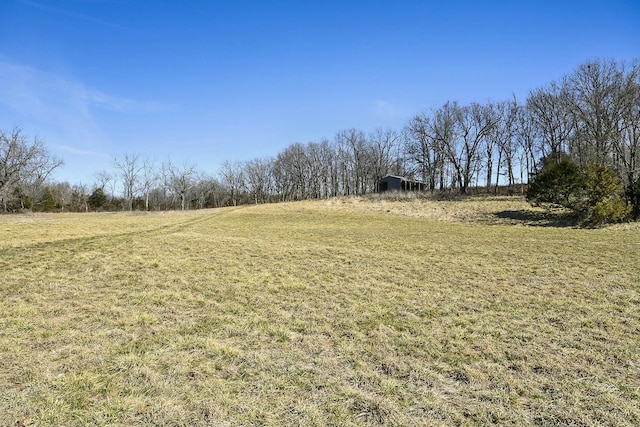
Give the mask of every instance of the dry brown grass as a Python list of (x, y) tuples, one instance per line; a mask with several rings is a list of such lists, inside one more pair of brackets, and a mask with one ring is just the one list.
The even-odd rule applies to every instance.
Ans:
[(522, 197), (498, 195), (500, 196), (482, 195), (467, 197), (451, 195), (447, 199), (446, 194), (437, 198), (426, 193), (383, 193), (357, 197), (344, 197), (327, 200), (326, 205), (335, 209), (356, 207), (360, 210), (379, 212), (438, 221), (471, 223), (481, 223), (497, 225), (571, 226), (577, 224), (570, 211), (565, 209), (559, 208), (552, 209), (539, 207), (533, 207)]
[(167, 214), (74, 214), (0, 217), (0, 301), (0, 425), (187, 425), (640, 425), (640, 295), (638, 255), (640, 235), (636, 226), (623, 225), (595, 231), (553, 226), (555, 218), (529, 210), (521, 199), (475, 199), (463, 201), (339, 200)]

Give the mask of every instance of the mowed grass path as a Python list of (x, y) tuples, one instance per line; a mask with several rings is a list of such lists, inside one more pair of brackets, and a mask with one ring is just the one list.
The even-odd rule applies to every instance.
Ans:
[(640, 425), (640, 231), (636, 226), (591, 230), (438, 220), (395, 214), (402, 202), (389, 209), (368, 209), (366, 203), (336, 206), (322, 201), (180, 213), (154, 214), (70, 214), (0, 217), (0, 425), (68, 426), (85, 425), (249, 426), (254, 425)]

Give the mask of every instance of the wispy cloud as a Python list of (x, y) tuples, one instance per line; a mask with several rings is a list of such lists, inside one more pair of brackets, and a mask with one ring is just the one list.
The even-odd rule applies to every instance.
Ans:
[(58, 15), (70, 17), (79, 20), (111, 28), (128, 30), (128, 28), (116, 23), (104, 20), (88, 15), (71, 10), (56, 7), (46, 4), (30, 0), (19, 0), (22, 4), (50, 13)]
[[(122, 143), (117, 136), (110, 135), (109, 124), (111, 119), (103, 114), (106, 111), (124, 114), (145, 114), (169, 110), (175, 107), (154, 102), (139, 101), (111, 95), (97, 89), (89, 87), (83, 83), (57, 74), (44, 71), (25, 65), (4, 60), (0, 56), (0, 118), (10, 122), (1, 122), (0, 126), (21, 126), (27, 133), (41, 135), (56, 155), (64, 157), (69, 169), (75, 171), (92, 170), (105, 167), (114, 153)], [(91, 172), (84, 172), (85, 176)]]
[(173, 106), (156, 102), (140, 101), (108, 95), (100, 91), (86, 88), (80, 88), (79, 93), (86, 97), (87, 101), (91, 103), (95, 106), (116, 112), (125, 113), (152, 113), (169, 109), (172, 109), (176, 106)]
[(43, 72), (33, 68), (19, 64), (0, 61), (0, 105), (14, 116), (22, 118), (30, 122), (37, 123), (39, 127), (53, 127), (57, 128), (74, 127), (78, 130), (91, 128), (96, 130), (97, 126), (91, 112), (91, 104), (87, 102), (87, 90), (79, 84), (68, 81), (54, 74)]
[(40, 116), (44, 118), (58, 119), (68, 116), (93, 120), (92, 110), (97, 108), (120, 113), (151, 113), (174, 108), (172, 106), (154, 102), (141, 101), (110, 95), (99, 90), (87, 86), (82, 83), (65, 78), (56, 74), (42, 71), (25, 65), (8, 62), (0, 61), (0, 103), (18, 112), (31, 116)]
[(390, 103), (386, 101), (382, 100), (376, 100), (374, 104), (374, 111), (376, 115), (385, 118), (394, 118), (399, 114), (396, 108)]
[(99, 158), (107, 160), (111, 160), (111, 156), (98, 152), (79, 148), (64, 144), (56, 144), (56, 147), (62, 151), (76, 155), (82, 156)]

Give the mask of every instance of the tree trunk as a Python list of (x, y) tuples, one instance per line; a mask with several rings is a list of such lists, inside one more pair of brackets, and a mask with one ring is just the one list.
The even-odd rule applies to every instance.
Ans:
[[(492, 153), (488, 151), (487, 152), (487, 168), (486, 185), (486, 189), (487, 193), (491, 193), (490, 192), (492, 177), (492, 169), (493, 164), (492, 159)], [(499, 167), (499, 161), (498, 163), (498, 169)]]
[(494, 194), (497, 194), (498, 189), (499, 185), (500, 170), (500, 166), (502, 157), (502, 150), (501, 152), (500, 150), (497, 164), (496, 177), (495, 186), (494, 190)]

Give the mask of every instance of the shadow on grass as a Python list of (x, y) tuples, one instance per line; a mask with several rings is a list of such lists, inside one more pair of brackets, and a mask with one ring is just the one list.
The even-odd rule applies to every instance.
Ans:
[(527, 210), (506, 210), (494, 214), (498, 219), (511, 223), (515, 223), (533, 226), (548, 227), (574, 227), (578, 226), (580, 222), (578, 217), (574, 214), (569, 212), (555, 212), (551, 211), (547, 212), (538, 212)]

